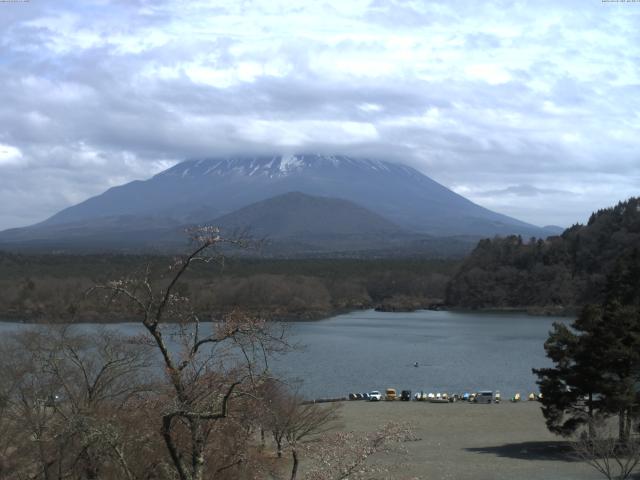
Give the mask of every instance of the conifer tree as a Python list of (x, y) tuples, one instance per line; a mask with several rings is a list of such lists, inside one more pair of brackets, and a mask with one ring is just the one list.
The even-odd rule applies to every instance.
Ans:
[(596, 340), (591, 331), (598, 318), (598, 310), (593, 307), (586, 307), (576, 321), (569, 327), (561, 323), (555, 323), (554, 328), (545, 344), (546, 355), (554, 362), (555, 367), (550, 368), (534, 369), (534, 373), (539, 377), (538, 383), (542, 394), (543, 413), (549, 430), (560, 435), (567, 436), (572, 434), (582, 425), (592, 425), (594, 417), (602, 410), (602, 395), (604, 386), (599, 359), (599, 353), (594, 348)]
[(601, 305), (585, 307), (578, 318), (570, 327), (557, 323), (545, 344), (546, 355), (555, 363), (553, 368), (534, 369), (543, 397), (543, 411), (549, 430), (565, 436), (572, 434), (582, 425), (592, 426), (595, 415), (608, 416), (617, 416), (619, 421), (619, 440), (625, 442), (629, 439), (631, 429), (640, 412), (640, 257), (636, 248), (631, 254), (620, 259), (607, 279), (605, 299)]

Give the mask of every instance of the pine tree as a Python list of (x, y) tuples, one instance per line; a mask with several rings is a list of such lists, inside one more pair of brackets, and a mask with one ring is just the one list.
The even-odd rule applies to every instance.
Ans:
[(619, 416), (619, 441), (628, 441), (633, 423), (640, 413), (640, 256), (637, 250), (619, 260), (606, 282), (605, 299), (601, 305), (585, 307), (576, 321), (569, 327), (562, 324), (554, 324), (554, 328), (545, 344), (547, 355), (555, 364), (554, 368), (534, 369), (543, 397), (543, 411), (549, 430), (565, 436), (574, 433), (582, 424), (591, 426), (594, 415)]
[(598, 317), (598, 310), (593, 307), (586, 307), (576, 322), (569, 327), (560, 323), (555, 323), (554, 328), (545, 344), (545, 351), (556, 366), (552, 368), (534, 369), (542, 395), (542, 411), (550, 431), (565, 436), (573, 434), (580, 426), (592, 424), (594, 418), (603, 408), (602, 396), (604, 388), (599, 359), (599, 353), (594, 348), (597, 339), (590, 333)]

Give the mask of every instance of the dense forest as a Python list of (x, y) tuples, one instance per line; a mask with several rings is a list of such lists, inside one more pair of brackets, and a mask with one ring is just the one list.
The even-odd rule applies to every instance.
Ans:
[[(442, 301), (446, 285), (458, 264), (455, 260), (413, 259), (270, 259), (228, 257), (223, 264), (216, 262), (195, 265), (178, 287), (181, 294), (189, 296), (196, 310), (206, 318), (223, 314), (238, 308), (270, 318), (283, 319), (316, 319), (342, 311), (364, 308), (405, 309), (423, 308)], [(84, 293), (96, 284), (138, 275), (149, 269), (151, 278), (161, 279), (170, 274), (171, 257), (127, 255), (32, 255), (0, 253), (0, 316), (4, 318), (46, 322), (93, 321), (122, 321), (128, 314), (116, 304), (105, 305), (104, 299)]]
[(613, 207), (600, 210), (592, 214), (587, 225), (577, 224), (566, 230), (559, 236), (550, 237), (545, 240), (532, 238), (527, 241), (518, 236), (482, 240), (462, 264), (447, 286), (446, 305), (468, 308), (522, 308), (550, 312), (573, 311), (588, 303), (599, 303), (605, 296), (605, 278), (616, 268), (621, 268), (629, 264), (635, 264), (640, 253), (640, 198), (632, 198)]
[[(190, 297), (196, 310), (206, 317), (221, 315), (237, 308), (274, 319), (316, 319), (342, 311), (364, 308), (377, 308), (387, 310), (408, 310), (427, 307), (442, 302), (451, 307), (466, 308), (525, 308), (534, 313), (571, 313), (588, 303), (601, 301), (604, 296), (605, 278), (620, 264), (635, 264), (633, 258), (640, 257), (640, 199), (632, 198), (613, 207), (600, 210), (592, 214), (586, 225), (576, 224), (558, 236), (525, 240), (518, 236), (481, 240), (471, 254), (462, 262), (448, 259), (408, 258), (386, 258), (366, 259), (344, 258), (271, 259), (227, 256), (223, 265), (216, 262), (195, 266), (179, 286), (180, 292)], [(52, 322), (87, 321), (114, 321), (126, 319), (126, 311), (84, 292), (96, 284), (137, 275), (148, 270), (153, 278), (161, 279), (169, 274), (172, 258), (167, 256), (112, 254), (95, 255), (21, 254), (0, 252), (0, 316), (5, 319)]]

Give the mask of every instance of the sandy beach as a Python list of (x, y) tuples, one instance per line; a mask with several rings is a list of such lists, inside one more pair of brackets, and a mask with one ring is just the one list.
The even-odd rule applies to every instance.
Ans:
[(407, 443), (408, 455), (402, 459), (397, 478), (477, 480), (509, 479), (550, 480), (581, 480), (602, 478), (597, 472), (587, 465), (574, 459), (564, 440), (547, 431), (538, 402), (505, 403), (489, 405), (471, 404), (464, 402), (448, 404), (433, 404), (422, 402), (370, 402), (344, 402), (340, 411), (343, 424), (340, 428), (349, 431), (371, 431), (387, 422), (409, 422), (414, 428), (419, 441)]

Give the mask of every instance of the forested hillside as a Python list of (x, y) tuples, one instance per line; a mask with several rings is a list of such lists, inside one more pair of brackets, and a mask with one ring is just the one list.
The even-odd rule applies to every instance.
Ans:
[[(406, 309), (419, 308), (442, 302), (446, 284), (458, 263), (454, 260), (421, 259), (269, 259), (228, 257), (223, 267), (217, 263), (196, 265), (178, 286), (178, 291), (189, 296), (195, 309), (206, 319), (238, 308), (271, 318), (288, 319), (313, 319), (327, 316), (340, 311), (364, 308)], [(113, 304), (106, 307), (96, 295), (85, 295), (86, 290), (96, 284), (140, 274), (148, 268), (154, 279), (165, 279), (173, 262), (171, 257), (127, 255), (27, 255), (0, 252), (0, 319), (21, 319), (44, 322), (105, 321), (120, 321), (126, 318), (126, 311)]]
[(451, 306), (470, 308), (527, 308), (548, 311), (571, 310), (588, 303), (598, 302), (604, 297), (605, 277), (616, 268), (623, 268), (627, 265), (637, 265), (640, 254), (640, 198), (632, 198), (613, 207), (600, 210), (592, 214), (587, 225), (577, 224), (566, 230), (559, 236), (550, 237), (545, 240), (532, 238), (526, 241), (518, 236), (482, 240), (462, 265), (447, 286), (446, 303)]

